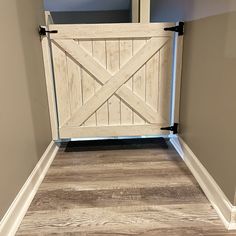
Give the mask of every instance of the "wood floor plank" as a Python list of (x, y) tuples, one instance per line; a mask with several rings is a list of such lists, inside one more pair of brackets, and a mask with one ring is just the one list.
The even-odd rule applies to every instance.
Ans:
[(122, 231), (118, 232), (115, 230), (91, 232), (74, 232), (52, 233), (45, 233), (47, 234), (42, 233), (22, 234), (22, 233), (17, 235), (24, 236), (103, 236), (107, 235), (112, 236), (235, 236), (236, 234), (232, 232), (227, 232), (225, 229), (221, 230), (212, 228), (207, 230), (196, 228), (190, 228), (188, 227), (186, 228), (183, 227), (179, 229), (178, 228), (170, 229), (148, 229), (142, 230), (144, 229), (129, 230), (127, 233), (127, 230), (120, 230)]
[[(77, 191), (60, 189), (56, 190), (48, 191), (44, 191), (40, 190), (37, 194), (30, 207), (28, 211), (56, 210), (60, 210), (74, 208), (79, 208), (106, 207), (111, 206), (113, 207), (123, 205), (129, 206), (148, 205), (152, 205), (156, 204), (161, 205), (171, 204), (190, 203), (208, 203), (207, 199), (202, 193), (201, 189), (197, 186), (189, 185), (184, 186), (180, 185), (181, 186), (169, 187), (138, 188), (119, 189), (105, 190), (93, 190)], [(55, 201), (51, 201), (52, 198)]]
[(74, 190), (78, 191), (87, 190), (97, 190), (101, 189), (102, 190), (106, 189), (106, 190), (130, 188), (141, 188), (149, 186), (150, 187), (165, 187), (170, 186), (170, 187), (182, 185), (183, 186), (191, 184), (193, 185), (196, 184), (196, 180), (191, 176), (181, 176), (175, 177), (177, 176), (169, 177), (168, 179), (164, 176), (160, 177), (160, 176), (155, 177), (151, 176), (146, 178), (137, 176), (137, 177), (128, 180), (125, 178), (119, 180), (111, 178), (103, 181), (73, 181), (68, 182), (63, 180), (58, 182), (54, 181), (55, 182), (47, 182), (46, 179), (44, 184), (40, 186), (40, 190), (47, 190), (49, 191), (59, 189)]
[(181, 160), (177, 153), (173, 151), (169, 153), (165, 151), (155, 151), (147, 150), (147, 152), (141, 151), (136, 153), (131, 150), (128, 153), (127, 149), (126, 151), (120, 151), (113, 153), (111, 151), (99, 152), (75, 153), (74, 152), (70, 153), (64, 153), (58, 154), (51, 167), (55, 166), (59, 166), (80, 165), (84, 165), (93, 163), (94, 164), (124, 163), (129, 162), (149, 162), (172, 161), (181, 162)]
[(91, 164), (80, 165), (76, 165), (74, 164), (68, 167), (69, 166), (52, 166), (49, 171), (47, 175), (55, 175), (59, 174), (72, 173), (76, 172), (85, 173), (97, 171), (105, 171), (110, 172), (112, 171), (141, 170), (163, 171), (165, 172), (169, 170), (177, 170), (185, 172), (191, 173), (187, 167), (183, 162), (177, 162), (179, 163), (168, 161), (157, 162), (153, 161), (146, 162), (148, 161), (145, 161), (141, 162), (135, 162), (115, 163), (95, 164), (91, 163)]
[(144, 229), (147, 228), (163, 228), (179, 227), (182, 225), (188, 225), (188, 227), (219, 227), (223, 225), (220, 222), (216, 213), (209, 204), (179, 204), (181, 205), (143, 206), (129, 206), (98, 208), (79, 208), (60, 211), (47, 211), (29, 212), (26, 216), (23, 223), (22, 233), (29, 233), (36, 229), (40, 230), (42, 233), (65, 232), (78, 232), (83, 231), (92, 232), (98, 230), (115, 230), (124, 229), (128, 230), (134, 228)]
[(109, 146), (107, 151), (98, 146), (98, 150), (93, 150), (87, 144), (83, 146), (83, 142), (80, 147), (62, 145), (22, 222), (16, 235), (23, 236), (40, 236), (44, 235), (51, 236), (119, 236), (123, 235), (142, 236), (215, 236), (236, 235), (236, 231), (227, 231), (224, 227), (217, 214), (203, 193), (198, 184), (184, 163), (170, 144), (162, 140), (159, 145), (156, 139), (153, 146), (153, 139), (151, 144), (140, 144), (134, 143), (129, 150), (127, 146)]
[(161, 163), (156, 163), (150, 162), (150, 167), (144, 164), (140, 163), (137, 165), (133, 163), (132, 164), (114, 165), (86, 166), (66, 168), (67, 169), (59, 168), (54, 168), (50, 169), (45, 179), (45, 182), (71, 182), (94, 181), (92, 182), (99, 181), (105, 181), (109, 180), (114, 181), (126, 180), (128, 181), (134, 179), (138, 177), (147, 178), (152, 178), (160, 177), (164, 176), (165, 178), (169, 176), (186, 176), (191, 175), (190, 171), (187, 168), (183, 163), (178, 165), (169, 162)]

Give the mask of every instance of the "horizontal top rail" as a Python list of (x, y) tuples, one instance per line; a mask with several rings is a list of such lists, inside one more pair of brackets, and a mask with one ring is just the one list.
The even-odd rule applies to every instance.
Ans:
[(111, 38), (135, 38), (144, 37), (142, 38), (149, 37), (173, 37), (173, 32), (164, 31), (164, 28), (169, 27), (175, 26), (175, 23), (149, 23), (145, 24), (139, 23), (123, 23), (121, 24), (55, 24), (49, 25), (49, 30), (56, 30), (59, 32), (56, 34), (52, 34), (50, 39), (88, 39)]

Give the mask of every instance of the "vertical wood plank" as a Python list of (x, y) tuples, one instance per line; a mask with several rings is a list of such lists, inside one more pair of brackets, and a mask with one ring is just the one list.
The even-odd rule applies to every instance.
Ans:
[(83, 98), (82, 99), (81, 74), (81, 67), (74, 62), (71, 58), (67, 56), (67, 68), (68, 84), (68, 88), (70, 104), (70, 109), (71, 115), (80, 107), (82, 106)]
[[(119, 69), (120, 65), (119, 64), (120, 59), (119, 50), (119, 40), (107, 40), (106, 43), (107, 63), (107, 69), (111, 74), (115, 74)], [(120, 124), (120, 99), (113, 95), (108, 101), (109, 119), (109, 125), (116, 125)]]
[[(144, 101), (145, 101), (145, 70), (146, 72), (145, 65), (143, 67), (139, 69), (140, 70), (136, 72), (133, 77), (133, 92), (137, 95)], [(135, 39), (137, 40), (133, 40), (133, 54), (137, 53), (145, 44), (146, 42), (146, 40), (141, 40)], [(139, 115), (134, 112), (133, 116), (134, 122), (133, 120), (134, 124), (145, 124), (145, 122)]]
[(140, 0), (140, 23), (150, 23), (150, 1), (152, 0)]
[(51, 24), (54, 24), (52, 16), (50, 11), (45, 11), (45, 22), (47, 26)]
[(139, 11), (140, 13), (139, 6), (139, 0), (132, 0), (132, 4), (131, 2), (132, 6), (132, 23), (139, 23)]
[(58, 96), (57, 97), (58, 113), (59, 121), (59, 128), (63, 126), (66, 121), (70, 118), (70, 106), (68, 92), (68, 86), (67, 67), (66, 56), (65, 52), (60, 49), (54, 44), (52, 44), (53, 57), (54, 65), (55, 80), (56, 88), (56, 93), (60, 95)]
[(182, 66), (183, 48), (183, 36), (179, 36), (177, 37), (177, 41), (176, 45), (177, 47), (176, 64), (176, 69), (175, 74), (176, 72), (175, 92), (175, 96), (174, 113), (174, 121), (175, 123), (179, 123), (179, 118), (180, 100), (181, 80), (182, 74)]
[[(106, 49), (105, 40), (94, 40), (93, 43), (93, 56), (100, 64), (106, 68)], [(101, 106), (97, 111), (96, 113), (97, 119), (97, 126), (104, 126), (108, 125), (108, 104), (107, 102)], [(102, 87), (97, 81), (95, 84), (95, 91), (97, 92)]]
[[(93, 77), (86, 71), (83, 68), (82, 70), (82, 85), (83, 101), (84, 103), (88, 101), (95, 93), (95, 81)], [(92, 42), (90, 39), (89, 41), (81, 40), (80, 42), (79, 40), (79, 45), (84, 49), (90, 54), (92, 55)], [(85, 126), (96, 126), (96, 114), (94, 114), (90, 116), (84, 123)]]
[(170, 110), (171, 90), (171, 83), (172, 75), (171, 71), (172, 67), (172, 40), (168, 40), (168, 41), (165, 45), (160, 51), (160, 78), (159, 83), (160, 81), (159, 88), (159, 103), (158, 107), (159, 107), (158, 111), (159, 113), (165, 120), (170, 121)]
[(159, 52), (157, 52), (146, 64), (146, 103), (150, 106), (156, 111), (157, 111), (158, 107), (159, 87)]
[[(132, 57), (132, 40), (121, 40), (120, 43), (120, 67), (121, 67), (126, 64), (128, 60)], [(121, 124), (132, 124), (133, 122), (133, 113), (132, 109), (123, 102), (121, 102)], [(127, 87), (129, 87), (132, 92), (132, 83), (133, 85), (132, 78), (130, 80), (126, 82)]]
[(50, 50), (47, 36), (42, 39), (42, 47), (44, 63), (45, 72), (47, 92), (48, 101), (49, 107), (50, 121), (51, 125), (52, 137), (53, 140), (57, 140), (59, 139), (58, 134), (58, 128), (57, 111), (54, 87), (52, 66), (51, 59)]

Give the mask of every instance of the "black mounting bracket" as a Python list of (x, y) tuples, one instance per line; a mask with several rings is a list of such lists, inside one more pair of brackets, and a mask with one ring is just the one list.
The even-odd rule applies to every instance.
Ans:
[(173, 132), (173, 134), (177, 134), (178, 132), (178, 123), (174, 123), (174, 125), (169, 127), (162, 127), (161, 130), (168, 130)]
[(166, 28), (163, 29), (166, 31), (170, 31), (177, 32), (179, 36), (185, 35), (184, 34), (184, 22), (179, 22), (179, 25), (177, 26)]
[(42, 36), (46, 36), (48, 32), (49, 33), (58, 33), (58, 31), (56, 30), (50, 30), (52, 31), (47, 30), (47, 27), (46, 26), (42, 26), (40, 25), (38, 29), (39, 35)]

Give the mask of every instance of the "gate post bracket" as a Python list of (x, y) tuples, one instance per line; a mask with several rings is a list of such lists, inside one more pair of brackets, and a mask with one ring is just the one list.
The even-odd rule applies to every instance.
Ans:
[(164, 31), (170, 31), (177, 32), (179, 36), (185, 35), (184, 34), (184, 22), (179, 22), (179, 25), (173, 27), (165, 28), (164, 27)]
[(56, 30), (50, 30), (52, 31), (47, 30), (47, 27), (45, 26), (40, 25), (38, 29), (39, 35), (42, 36), (46, 36), (48, 32), (49, 33), (58, 33), (58, 31)]
[(161, 130), (166, 130), (171, 131), (174, 133), (172, 134), (177, 134), (178, 132), (178, 123), (174, 123), (174, 125), (169, 127), (162, 127)]

